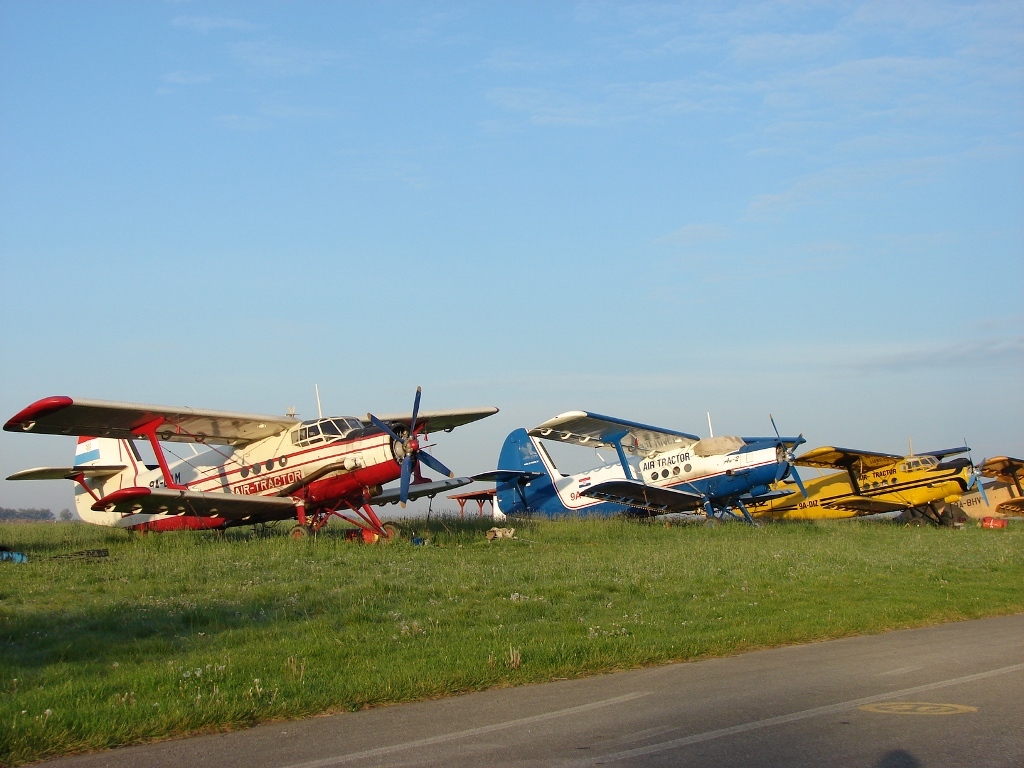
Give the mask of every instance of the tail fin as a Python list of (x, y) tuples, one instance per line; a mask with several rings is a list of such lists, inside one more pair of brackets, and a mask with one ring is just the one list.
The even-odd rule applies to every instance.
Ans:
[(535, 442), (524, 429), (520, 428), (509, 434), (504, 443), (499, 456), (498, 469), (519, 472), (536, 473), (543, 476), (529, 478), (524, 482), (522, 478), (499, 480), (496, 484), (497, 511), (506, 514), (523, 514), (539, 511), (547, 511), (552, 504), (556, 504), (561, 511), (562, 506), (554, 487), (550, 467)]
[(130, 440), (83, 436), (78, 439), (74, 462), (74, 467), (107, 466), (123, 465), (125, 469), (111, 476), (87, 480), (93, 491), (93, 495), (79, 484), (75, 484), (75, 503), (78, 514), (85, 521), (97, 524), (113, 525), (113, 520), (121, 516), (92, 510), (91, 506), (95, 501), (94, 495), (101, 498), (116, 490), (123, 488), (134, 487), (137, 483), (139, 473), (148, 471), (134, 445)]

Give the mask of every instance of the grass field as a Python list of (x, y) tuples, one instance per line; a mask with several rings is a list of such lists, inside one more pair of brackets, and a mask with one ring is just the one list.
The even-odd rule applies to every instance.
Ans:
[[(755, 648), (1024, 611), (1024, 525), (1000, 531), (935, 529), (852, 523), (668, 528), (620, 521), (535, 523), (519, 530), (520, 540), (487, 543), (483, 535), (490, 522), (412, 522), (431, 546), (349, 544), (335, 528), (313, 540), (297, 542), (279, 535), (187, 533), (132, 537), (124, 532), (76, 524), (0, 526), (0, 543), (31, 554), (28, 564), (0, 563), (0, 763), (18, 764), (50, 756), (318, 713), (743, 651)], [(57, 554), (108, 547), (104, 559), (52, 559)]]

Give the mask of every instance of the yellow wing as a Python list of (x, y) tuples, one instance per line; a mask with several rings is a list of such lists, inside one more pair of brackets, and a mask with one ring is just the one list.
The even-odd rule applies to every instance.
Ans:
[(877, 470), (896, 464), (905, 457), (897, 455), (827, 446), (822, 446), (806, 452), (795, 459), (794, 463), (803, 466), (848, 470), (859, 463), (864, 470)]
[(981, 472), (984, 476), (998, 479), (1001, 483), (1014, 484), (1018, 475), (1024, 467), (1024, 460), (1003, 456), (991, 458), (985, 461), (981, 467)]

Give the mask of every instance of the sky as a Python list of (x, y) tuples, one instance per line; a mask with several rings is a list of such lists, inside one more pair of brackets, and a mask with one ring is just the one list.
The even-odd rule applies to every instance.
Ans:
[[(809, 442), (900, 453), (970, 443), (975, 457), (1024, 454), (1024, 9), (1020, 2), (504, 3), (0, 2), (0, 356), (0, 415), (5, 420), (38, 398), (60, 395), (274, 414), (294, 406), (302, 418), (316, 417), (315, 384), (329, 415), (407, 411), (420, 384), (425, 408), (496, 405), (500, 414), (438, 438), (435, 454), (460, 475), (492, 469), (506, 433), (577, 408), (705, 435), (710, 411), (716, 434), (771, 434), (770, 412), (784, 434), (803, 433)], [(2, 432), (0, 477), (28, 467), (70, 464), (74, 439)], [(0, 482), (0, 507), (72, 507), (70, 482)]]

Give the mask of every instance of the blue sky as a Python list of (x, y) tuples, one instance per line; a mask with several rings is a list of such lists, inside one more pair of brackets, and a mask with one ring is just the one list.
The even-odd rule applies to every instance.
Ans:
[[(248, 411), (317, 413), (312, 386), (318, 382), (326, 412), (347, 414), (408, 409), (416, 386), (424, 386), (424, 408), (497, 404), (500, 415), (438, 439), (438, 456), (460, 473), (492, 468), (505, 433), (577, 407), (702, 433), (710, 410), (717, 432), (766, 433), (771, 411), (783, 430), (822, 443), (891, 451), (947, 447), (968, 438), (977, 457), (1024, 453), (1024, 7), (1019, 3), (271, 3), (20, 3), (0, 1), (0, 264), (3, 276), (1, 413), (5, 419), (39, 397), (56, 394)], [(70, 461), (71, 440), (0, 433), (0, 473)], [(70, 484), (0, 482), (0, 506), (70, 506)]]

